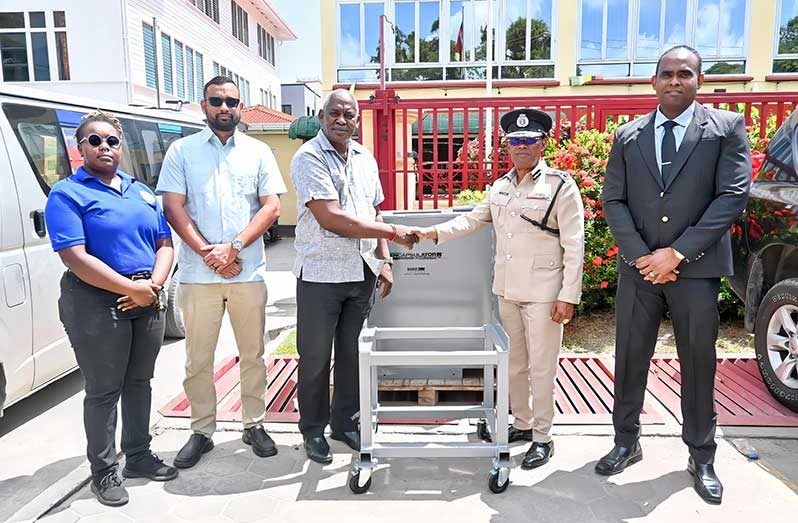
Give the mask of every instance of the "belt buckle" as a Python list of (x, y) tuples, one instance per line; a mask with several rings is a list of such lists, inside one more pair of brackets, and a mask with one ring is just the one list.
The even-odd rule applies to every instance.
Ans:
[(139, 274), (134, 274), (130, 276), (131, 281), (144, 280), (151, 278), (151, 274), (145, 273), (137, 273)]

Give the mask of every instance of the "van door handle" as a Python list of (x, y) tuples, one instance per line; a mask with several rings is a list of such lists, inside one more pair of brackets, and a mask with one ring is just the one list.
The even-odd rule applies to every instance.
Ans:
[(33, 221), (35, 233), (41, 238), (45, 237), (47, 233), (46, 228), (45, 218), (45, 214), (43, 209), (38, 209), (30, 212), (30, 216)]

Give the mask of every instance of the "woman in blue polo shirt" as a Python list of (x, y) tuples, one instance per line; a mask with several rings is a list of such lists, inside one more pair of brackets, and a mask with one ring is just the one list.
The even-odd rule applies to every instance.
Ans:
[(143, 477), (160, 482), (175, 478), (178, 470), (164, 464), (150, 449), (149, 421), (151, 402), (151, 380), (165, 329), (164, 309), (159, 294), (171, 268), (173, 253), (170, 231), (161, 207), (149, 187), (117, 169), (120, 162), (122, 127), (113, 115), (97, 111), (86, 115), (76, 131), (76, 139), (85, 164), (74, 174), (57, 183), (49, 194), (45, 215), (52, 246), (68, 269), (61, 280), (60, 315), (85, 380), (84, 422), (87, 439), (87, 453), (93, 477), (91, 489), (102, 504), (117, 506), (127, 503), (128, 496), (117, 473), (115, 438), (117, 407), (120, 397), (123, 423), (121, 447), (126, 456), (125, 477)]

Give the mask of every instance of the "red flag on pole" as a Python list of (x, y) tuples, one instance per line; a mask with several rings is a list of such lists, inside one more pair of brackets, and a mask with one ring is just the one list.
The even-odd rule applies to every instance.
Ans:
[(455, 60), (459, 61), (463, 60), (464, 35), (464, 27), (462, 19), (458, 32), (455, 47)]

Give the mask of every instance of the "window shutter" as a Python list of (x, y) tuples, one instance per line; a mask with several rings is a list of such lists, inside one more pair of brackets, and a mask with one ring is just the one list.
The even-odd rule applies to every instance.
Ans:
[(199, 102), (204, 98), (204, 71), (203, 56), (200, 52), (195, 52), (196, 72), (196, 93), (197, 91), (196, 98)]
[(182, 100), (185, 96), (184, 82), (185, 76), (184, 65), (183, 44), (176, 40), (174, 41), (175, 50), (175, 79), (177, 96)]
[(162, 56), (163, 68), (164, 92), (170, 94), (174, 93), (172, 50), (171, 38), (169, 36), (162, 34)]
[(151, 88), (156, 88), (155, 45), (155, 37), (153, 27), (147, 24), (143, 24), (143, 30), (144, 53), (145, 63), (145, 69), (146, 85)]

